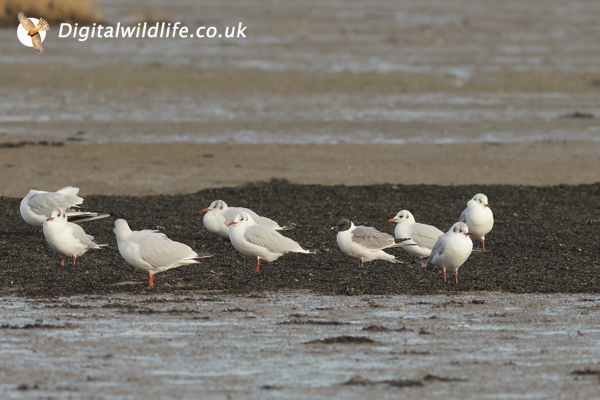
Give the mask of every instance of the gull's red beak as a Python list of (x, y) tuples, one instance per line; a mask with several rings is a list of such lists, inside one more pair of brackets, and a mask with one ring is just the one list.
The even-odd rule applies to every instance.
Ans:
[(388, 218), (388, 222), (394, 222), (398, 221), (394, 218), (390, 218), (389, 220)]
[(53, 217), (49, 217), (48, 216), (47, 221), (50, 221), (54, 219)]
[(208, 208), (205, 208), (200, 211), (202, 212), (207, 212), (212, 211)]
[(237, 222), (233, 222), (233, 221), (229, 223), (228, 226), (229, 226), (237, 224)]
[(491, 208), (490, 204), (489, 203), (484, 206)]

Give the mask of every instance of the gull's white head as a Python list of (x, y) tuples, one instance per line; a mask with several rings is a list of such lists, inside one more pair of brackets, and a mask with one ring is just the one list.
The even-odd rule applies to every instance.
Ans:
[(394, 222), (398, 224), (405, 223), (414, 223), (415, 221), (414, 216), (407, 210), (403, 210), (399, 212), (398, 212), (394, 218), (391, 218), (387, 221), (392, 222)]
[(132, 232), (127, 222), (123, 219), (119, 219), (114, 222), (114, 228), (113, 232), (118, 236), (122, 234), (124, 234), (128, 232)]
[(487, 196), (481, 193), (474, 195), (474, 197), (467, 203), (477, 204), (475, 205), (486, 207), (490, 207)]
[(202, 212), (217, 211), (222, 211), (227, 209), (228, 207), (226, 203), (222, 200), (216, 200), (211, 203), (209, 207), (202, 210)]
[(51, 222), (66, 222), (67, 218), (66, 213), (64, 209), (60, 207), (56, 207), (52, 209), (50, 217), (47, 218), (46, 221)]
[(462, 222), (457, 222), (452, 226), (451, 231), (455, 234), (459, 234), (467, 236), (467, 237), (470, 236), (469, 230), (467, 224)]
[(255, 223), (253, 219), (248, 213), (244, 212), (241, 212), (236, 214), (232, 222), (231, 222), (227, 225), (230, 227), (242, 226)]

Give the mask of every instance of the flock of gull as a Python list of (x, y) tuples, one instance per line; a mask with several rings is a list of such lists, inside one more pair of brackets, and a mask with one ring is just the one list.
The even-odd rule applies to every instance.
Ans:
[[(415, 222), (414, 216), (404, 209), (388, 221), (396, 223), (395, 237), (371, 227), (354, 225), (352, 221), (343, 219), (333, 228), (337, 230), (337, 243), (342, 253), (360, 259), (360, 264), (377, 259), (400, 263), (395, 256), (384, 251), (389, 248), (400, 247), (417, 258), (415, 262), (427, 267), (433, 265), (441, 269), (446, 282), (446, 272), (454, 272), (455, 281), (458, 285), (458, 270), (473, 252), (473, 240), (480, 240), (485, 254), (485, 235), (491, 231), (494, 221), (487, 197), (483, 194), (476, 194), (467, 204), (458, 221), (445, 233), (433, 226)], [(42, 226), (45, 239), (53, 250), (62, 256), (62, 266), (66, 257), (73, 257), (73, 263), (90, 249), (97, 249), (108, 245), (94, 242), (94, 238), (86, 233), (78, 223), (107, 217), (111, 215), (78, 210), (84, 199), (78, 196), (79, 188), (69, 186), (54, 192), (31, 190), (21, 202), (20, 211), (23, 220), (30, 225)], [(222, 200), (216, 200), (209, 207), (202, 210), (205, 214), (203, 222), (208, 231), (229, 240), (235, 249), (243, 255), (256, 258), (256, 272), (260, 272), (260, 260), (271, 262), (288, 253), (315, 254), (315, 250), (307, 249), (279, 232), (291, 229), (246, 208), (230, 207)], [(184, 265), (199, 263), (198, 259), (212, 257), (212, 254), (199, 254), (185, 244), (171, 240), (164, 234), (155, 230), (132, 231), (125, 220), (119, 219), (114, 222), (114, 229), (120, 254), (133, 267), (149, 273), (149, 288), (154, 288), (154, 274)]]

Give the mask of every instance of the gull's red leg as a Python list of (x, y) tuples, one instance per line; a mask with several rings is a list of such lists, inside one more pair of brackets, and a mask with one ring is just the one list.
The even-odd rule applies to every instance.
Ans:
[(154, 274), (150, 274), (149, 277), (149, 284), (148, 289), (152, 289), (154, 286)]
[(259, 273), (260, 267), (260, 260), (261, 259), (257, 258), (256, 271), (258, 273)]

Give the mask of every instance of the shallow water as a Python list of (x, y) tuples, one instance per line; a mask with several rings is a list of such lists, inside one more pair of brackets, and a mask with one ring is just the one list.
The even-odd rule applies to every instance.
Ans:
[[(573, 371), (599, 370), (599, 297), (590, 295), (522, 295), (482, 292), (468, 295), (436, 296), (327, 296), (304, 293), (285, 293), (236, 296), (219, 294), (123, 296), (82, 296), (48, 299), (3, 298), (0, 317), (0, 392), (3, 398), (137, 398), (143, 395), (164, 398), (298, 398), (308, 396), (318, 398), (406, 397), (411, 398), (593, 398), (598, 391), (598, 374), (574, 375)], [(342, 336), (371, 339), (373, 343), (308, 343)], [(360, 382), (363, 377), (363, 385), (343, 385), (349, 381)]]
[[(541, 13), (536, 1), (474, 2), (467, 0), (430, 2), (426, 5), (408, 1), (359, 1), (263, 2), (256, 0), (236, 3), (179, 1), (175, 2), (154, 2), (152, 7), (140, 5), (138, 1), (108, 1), (102, 3), (108, 22), (125, 24), (148, 20), (157, 12), (171, 22), (179, 21), (188, 26), (231, 26), (241, 21), (248, 26), (248, 38), (192, 40), (176, 39), (59, 39), (55, 30), (49, 31), (48, 50), (43, 54), (44, 66), (56, 71), (66, 67), (84, 71), (99, 67), (138, 67), (164, 71), (164, 84), (156, 89), (151, 82), (137, 87), (98, 87), (94, 82), (96, 72), (85, 75), (78, 90), (58, 90), (54, 87), (5, 88), (0, 91), (0, 134), (42, 136), (46, 139), (62, 140), (79, 131), (88, 133), (76, 138), (85, 142), (179, 142), (306, 143), (519, 143), (572, 140), (600, 140), (600, 129), (589, 120), (567, 121), (558, 118), (577, 111), (600, 116), (596, 92), (576, 93), (559, 83), (559, 91), (541, 92), (528, 82), (529, 78), (550, 81), (567, 81), (583, 75), (591, 88), (600, 82), (600, 48), (596, 40), (599, 29), (594, 18), (600, 11), (600, 3), (586, 0), (568, 2), (550, 1)], [(400, 73), (395, 79), (406, 80), (406, 88), (413, 93), (415, 84), (406, 73), (441, 79), (451, 86), (445, 91), (384, 95), (375, 90), (341, 93), (326, 87), (307, 93), (285, 93), (220, 90), (207, 93), (199, 90), (169, 90), (168, 79), (180, 65), (198, 70), (277, 71), (323, 73), (352, 72), (369, 76)], [(33, 60), (15, 39), (15, 32), (7, 28), (0, 31), (0, 64), (26, 65)], [(502, 94), (502, 87), (521, 80), (524, 90)], [(484, 91), (468, 89), (472, 84), (483, 85)]]
[[(518, 143), (571, 140), (600, 140), (600, 127), (591, 123), (587, 125), (555, 126), (554, 120), (571, 113), (575, 104), (577, 109), (600, 116), (596, 94), (534, 93), (435, 93), (390, 95), (364, 94), (358, 97), (342, 94), (309, 94), (294, 96), (262, 93), (248, 94), (239, 98), (221, 98), (189, 92), (163, 90), (149, 100), (145, 89), (121, 91), (115, 89), (94, 91), (94, 96), (74, 91), (37, 90), (24, 94), (20, 89), (0, 89), (0, 119), (0, 123), (19, 122), (55, 123), (58, 128), (61, 123), (76, 122), (86, 125), (97, 123), (133, 124), (140, 123), (226, 123), (232, 120), (258, 124), (264, 121), (297, 124), (298, 128), (273, 131), (242, 130), (225, 132), (193, 129), (152, 133), (120, 130), (93, 137), (80, 137), (95, 142), (124, 142), (285, 143), (303, 144), (370, 143), (436, 143)], [(368, 123), (420, 124), (412, 130), (387, 129), (380, 131), (369, 130)], [(349, 126), (355, 123), (366, 123), (342, 135), (329, 129), (335, 122)], [(508, 123), (514, 128), (524, 124), (533, 128), (526, 133), (499, 128), (499, 125)], [(43, 133), (61, 138), (65, 135), (62, 129), (52, 130), (52, 124)], [(28, 132), (27, 128), (16, 125), (8, 133)], [(308, 132), (301, 127), (308, 122), (316, 125)], [(467, 125), (463, 129), (453, 130), (451, 125)], [(98, 104), (98, 98), (110, 100)], [(37, 113), (31, 117), (32, 109)]]

